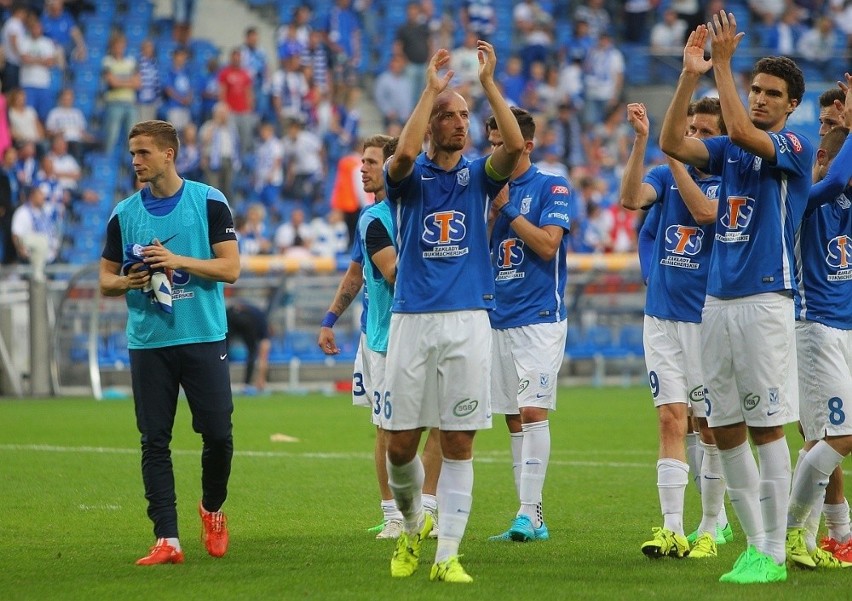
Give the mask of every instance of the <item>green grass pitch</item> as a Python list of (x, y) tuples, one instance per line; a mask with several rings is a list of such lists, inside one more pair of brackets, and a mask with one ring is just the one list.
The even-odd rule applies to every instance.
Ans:
[[(852, 568), (838, 573), (791, 571), (785, 584), (744, 587), (717, 583), (744, 547), (744, 535), (734, 522), (735, 542), (722, 548), (717, 560), (648, 560), (638, 550), (653, 526), (661, 525), (656, 488), (656, 419), (647, 388), (561, 389), (558, 410), (551, 417), (553, 447), (543, 503), (552, 540), (524, 545), (487, 542), (488, 536), (504, 531), (517, 508), (505, 426), (496, 415), (493, 429), (477, 435), (473, 510), (462, 547), (464, 565), (476, 581), (471, 585), (446, 585), (427, 580), (436, 542), (425, 542), (421, 569), (410, 579), (394, 580), (388, 574), (393, 542), (375, 540), (365, 530), (380, 520), (372, 457), (374, 434), (366, 410), (352, 407), (348, 396), (286, 395), (235, 399), (235, 455), (228, 503), (231, 543), (227, 556), (217, 560), (206, 555), (200, 542), (198, 517), (200, 438), (192, 432), (186, 403), (181, 401), (173, 444), (182, 542), (187, 558), (183, 566), (137, 567), (132, 563), (154, 543), (143, 497), (132, 402), (82, 399), (0, 401), (0, 593), (1, 600), (217, 600), (270, 599), (421, 600), (585, 599), (760, 600), (842, 598), (852, 583)], [(700, 518), (700, 500), (691, 485), (687, 492), (686, 525), (694, 529)], [(298, 438), (298, 442), (273, 442), (269, 436), (279, 433)], [(788, 438), (794, 454), (801, 444), (792, 430)]]

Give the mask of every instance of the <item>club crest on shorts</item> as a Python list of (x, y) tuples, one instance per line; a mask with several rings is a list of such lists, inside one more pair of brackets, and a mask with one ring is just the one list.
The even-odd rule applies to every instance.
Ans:
[(453, 414), (457, 417), (464, 417), (473, 414), (478, 407), (479, 401), (472, 399), (465, 399), (458, 402), (453, 408)]
[(778, 388), (768, 388), (768, 400), (769, 406), (768, 405), (767, 417), (778, 413), (781, 409), (780, 396)]
[(543, 388), (547, 388), (549, 384), (550, 378), (549, 374), (545, 374), (543, 373), (541, 374), (540, 375), (540, 387)]

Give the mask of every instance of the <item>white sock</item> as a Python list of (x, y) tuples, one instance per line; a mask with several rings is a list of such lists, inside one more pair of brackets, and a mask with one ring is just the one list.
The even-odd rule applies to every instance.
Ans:
[(438, 507), (437, 496), (425, 493), (421, 495), (422, 503), (424, 510), (428, 510), (433, 513), (437, 512)]
[(658, 482), (657, 483), (661, 509), (664, 521), (664, 528), (683, 536), (683, 516), (684, 496), (689, 477), (688, 471), (690, 467), (685, 463), (671, 458), (659, 459), (657, 465)]
[(760, 461), (759, 471), (760, 473), (759, 498), (765, 533), (764, 553), (772, 556), (779, 565), (786, 561), (786, 545), (787, 513), (790, 502), (791, 478), (791, 468), (789, 448), (785, 437), (756, 447)]
[(536, 528), (540, 527), (542, 520), (539, 515), (543, 486), (550, 454), (551, 440), (548, 419), (540, 422), (529, 423), (522, 426), (523, 430), (522, 466), (520, 482), (520, 498), (521, 504), (518, 515), (527, 515)]
[(522, 469), (522, 451), (524, 436), (523, 431), (516, 433), (510, 433), (510, 446), (512, 455), (513, 469), (513, 475), (516, 492), (520, 501), (520, 484)]
[(819, 496), (824, 495), (830, 474), (843, 458), (840, 454), (824, 441), (820, 441), (800, 460), (792, 485), (792, 489), (789, 502), (788, 519), (788, 526), (792, 528), (801, 528), (813, 508)]
[(441, 508), (441, 524), (435, 562), (439, 563), (453, 556), (458, 555), (459, 546), (464, 534), (469, 517), (472, 501), (472, 492), (474, 475), (472, 459), (464, 460), (451, 460), (444, 458), (438, 484), (438, 503)]
[(702, 514), (702, 520), (698, 529), (699, 533), (709, 533), (715, 538), (719, 516), (724, 510), (725, 481), (722, 474), (721, 461), (718, 448), (714, 445), (702, 443), (703, 451), (703, 461), (701, 466)]
[(825, 504), (823, 508), (823, 512), (825, 516), (826, 525), (828, 529), (828, 536), (839, 542), (847, 542), (850, 538), (850, 512), (848, 503), (845, 498), (842, 504)]
[(424, 479), (424, 469), (419, 456), (415, 455), (414, 459), (408, 463), (400, 466), (395, 466), (387, 459), (388, 483), (398, 507), (404, 518), (406, 530), (409, 534), (416, 534), (422, 528), (423, 518), (423, 512), (421, 492)]
[[(824, 493), (818, 496), (810, 512), (804, 522), (804, 536), (807, 548), (811, 551), (816, 548), (816, 540), (820, 525), (820, 521), (824, 505), (825, 495)], [(796, 476), (794, 472), (794, 481)]]
[(396, 504), (395, 500), (393, 498), (381, 501), (381, 507), (384, 521), (395, 520), (403, 521), (403, 517)]
[(756, 462), (747, 440), (740, 445), (731, 449), (719, 450), (721, 468), (727, 484), (727, 490), (731, 504), (747, 537), (747, 544), (762, 550), (765, 539), (765, 535), (759, 499), (759, 486), (760, 476)]
[(181, 551), (181, 546), (178, 538), (174, 537), (176, 538), (167, 538), (165, 539), (167, 543), (171, 546), (177, 551)]
[(697, 489), (698, 493), (702, 494), (702, 483), (701, 471), (703, 463), (704, 449), (703, 445), (697, 432), (688, 432), (686, 436), (686, 459), (689, 467), (689, 471), (692, 476), (692, 480)]

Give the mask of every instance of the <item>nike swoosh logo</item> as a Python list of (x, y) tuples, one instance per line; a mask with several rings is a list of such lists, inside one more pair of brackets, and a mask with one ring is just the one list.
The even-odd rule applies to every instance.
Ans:
[(536, 393), (536, 398), (543, 398), (549, 395), (545, 394), (538, 393), (537, 395)]
[(434, 178), (436, 177), (431, 177), (421, 176), (421, 180), (424, 181), (428, 181), (436, 179)]
[(675, 185), (671, 185), (670, 188), (672, 190), (678, 190), (678, 187)]
[(225, 360), (223, 359), (227, 358), (227, 354), (222, 354), (224, 355), (220, 355), (219, 359), (221, 360)]
[(706, 475), (705, 474), (704, 479), (709, 480), (721, 480), (721, 477), (711, 477)]
[(734, 159), (728, 158), (727, 161), (729, 163), (735, 163), (739, 162), (739, 159)]
[(772, 497), (770, 497), (766, 496), (768, 497), (763, 497), (759, 498), (759, 502), (763, 502), (768, 500)]
[(772, 416), (780, 412), (781, 411), (780, 409), (773, 412), (767, 412), (766, 416)]

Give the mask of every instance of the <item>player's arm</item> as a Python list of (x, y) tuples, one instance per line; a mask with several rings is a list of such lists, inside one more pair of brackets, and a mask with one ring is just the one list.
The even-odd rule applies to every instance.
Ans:
[(660, 213), (661, 209), (659, 204), (655, 204), (649, 210), (643, 223), (638, 236), (638, 255), (643, 282), (647, 285), (649, 276), (651, 259), (655, 242)]
[(661, 129), (660, 146), (665, 153), (683, 162), (694, 166), (700, 169), (706, 167), (709, 161), (709, 152), (700, 140), (686, 136), (687, 128), (688, 107), (701, 76), (713, 66), (712, 62), (704, 60), (703, 55), (707, 32), (706, 25), (700, 25), (690, 34), (683, 53), (683, 66), (674, 95), (665, 115)]
[(336, 345), (334, 332), (332, 328), (337, 319), (342, 315), (356, 297), (363, 284), (363, 277), (362, 264), (351, 261), (340, 283), (331, 304), (321, 325), (318, 341), (318, 345), (326, 355), (338, 354), (340, 350)]
[(445, 49), (440, 49), (432, 57), (426, 69), (426, 85), (400, 135), (396, 151), (389, 161), (387, 169), (387, 176), (392, 183), (400, 182), (411, 174), (414, 166), (414, 161), (421, 151), (422, 145), (426, 134), (431, 113), (435, 100), (440, 93), (445, 90), (455, 72), (448, 70), (442, 77), (438, 75), (438, 70), (443, 68), (449, 63), (450, 53)]
[(676, 160), (669, 157), (668, 162), (673, 177), (677, 185), (680, 195), (695, 221), (700, 225), (706, 225), (715, 222), (718, 208), (718, 200), (708, 198), (702, 191), (690, 175), (683, 164)]
[(514, 170), (524, 150), (525, 143), (516, 118), (511, 111), (494, 80), (494, 76), (497, 60), (493, 46), (487, 42), (480, 40), (477, 44), (479, 64), (479, 79), (488, 102), (495, 118), (503, 143), (495, 149), (486, 162), (486, 170), (489, 176), (498, 181), (507, 180)]
[(494, 207), (504, 216), (508, 219), (513, 230), (524, 243), (543, 259), (550, 260), (554, 258), (561, 242), (564, 232), (561, 226), (548, 224), (540, 227), (531, 222), (514, 207), (509, 202), (509, 187), (505, 186), (493, 200)]
[(148, 270), (129, 269), (126, 274), (122, 275), (121, 271), (123, 256), (122, 238), (120, 226), (117, 216), (113, 215), (108, 222), (105, 245), (99, 265), (99, 285), (101, 293), (105, 296), (120, 296), (133, 289), (143, 289), (151, 279)]
[(835, 200), (843, 191), (852, 178), (852, 133), (846, 135), (844, 142), (828, 169), (824, 178), (810, 188), (805, 214), (810, 213), (821, 205)]
[(731, 63), (734, 52), (745, 33), (736, 31), (736, 21), (733, 14), (722, 11), (713, 16), (712, 26), (709, 30), (712, 46), (713, 68), (723, 117), (731, 142), (743, 149), (773, 163), (776, 159), (776, 147), (767, 132), (757, 128), (752, 122), (738, 94)]
[(221, 282), (234, 283), (239, 278), (241, 267), (238, 246), (232, 216), (224, 195), (217, 189), (209, 188), (207, 203), (208, 228), (207, 235), (214, 257), (207, 259), (178, 255), (172, 252), (158, 240), (154, 240), (151, 245), (144, 247), (143, 254), (145, 263), (154, 269), (169, 268), (183, 271), (198, 277)]
[(396, 266), (397, 254), (395, 248), (388, 232), (380, 220), (375, 219), (368, 225), (366, 233), (365, 242), (367, 253), (370, 259), (388, 283), (394, 286), (396, 278)]
[(620, 202), (623, 207), (630, 210), (635, 210), (648, 207), (656, 201), (657, 195), (653, 187), (643, 181), (644, 162), (650, 131), (650, 126), (645, 105), (640, 103), (631, 103), (627, 105), (628, 121), (634, 129), (635, 136), (633, 146), (629, 154), (620, 185)]

